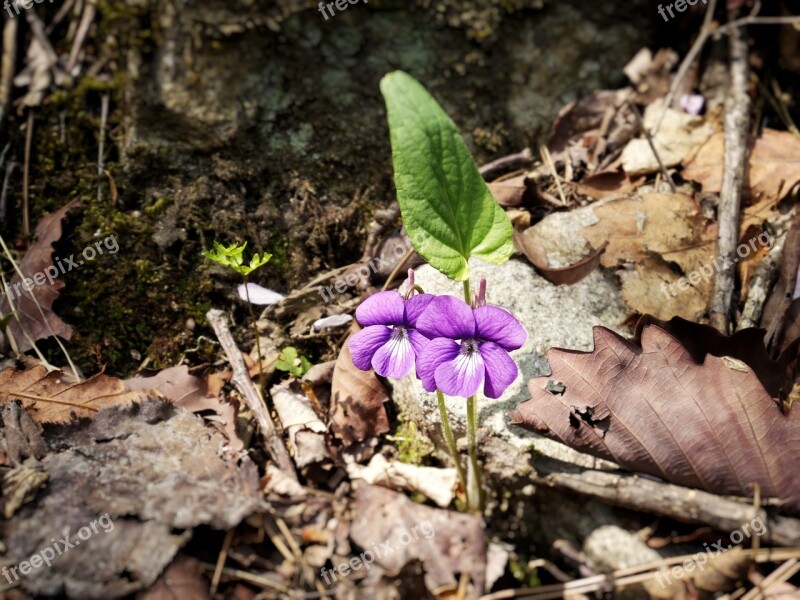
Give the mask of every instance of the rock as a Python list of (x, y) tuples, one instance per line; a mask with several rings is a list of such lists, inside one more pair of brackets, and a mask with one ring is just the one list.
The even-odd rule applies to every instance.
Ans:
[[(591, 350), (593, 346), (592, 327), (600, 324), (625, 334), (623, 325), (628, 313), (612, 274), (597, 271), (574, 286), (554, 286), (539, 276), (529, 264), (515, 258), (502, 265), (492, 265), (476, 260), (470, 262), (473, 283), (481, 277), (487, 278), (487, 302), (507, 309), (519, 319), (528, 333), (526, 344), (519, 350), (511, 353), (521, 371), (516, 380), (499, 400), (479, 399), (479, 423), (491, 434), (519, 448), (534, 448), (543, 454), (584, 466), (593, 467), (604, 461), (578, 453), (562, 445), (507, 423), (506, 414), (529, 395), (526, 384), (530, 378), (551, 372), (545, 356), (550, 347)], [(415, 421), (422, 432), (430, 437), (440, 454), (447, 454), (447, 449), (442, 435), (436, 394), (425, 392), (417, 378), (409, 376), (399, 381), (392, 380), (393, 399), (407, 419)], [(461, 285), (453, 283), (426, 264), (416, 271), (416, 281), (427, 293), (461, 295)], [(463, 398), (446, 398), (447, 405), (454, 434), (458, 437), (465, 436), (466, 402)]]

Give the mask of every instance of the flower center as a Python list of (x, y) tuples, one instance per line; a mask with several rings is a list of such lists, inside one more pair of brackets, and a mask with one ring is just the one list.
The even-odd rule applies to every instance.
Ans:
[(463, 339), (461, 345), (461, 354), (471, 356), (478, 353), (479, 345), (477, 339)]
[(394, 342), (405, 341), (408, 337), (408, 333), (407, 329), (403, 326), (394, 326), (391, 333), (390, 340)]

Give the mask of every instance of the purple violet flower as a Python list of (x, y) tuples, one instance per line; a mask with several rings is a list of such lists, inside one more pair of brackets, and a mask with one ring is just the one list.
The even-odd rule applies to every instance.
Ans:
[(356, 318), (365, 329), (353, 335), (349, 343), (354, 365), (361, 370), (369, 370), (371, 366), (380, 375), (385, 377), (402, 378), (410, 371), (423, 347), (429, 340), (415, 329), (417, 320), (423, 311), (434, 298), (432, 294), (421, 294), (415, 295), (406, 300), (396, 291), (384, 291), (373, 295), (360, 304), (356, 311)]
[(490, 398), (498, 399), (517, 376), (517, 366), (507, 352), (520, 348), (528, 336), (519, 321), (507, 311), (495, 306), (480, 306), (474, 309), (461, 299), (451, 296), (440, 296), (433, 299), (416, 323), (418, 333), (430, 339), (419, 355), (417, 361), (417, 373), (425, 389), (430, 392), (437, 389), (449, 396), (469, 397), (475, 394), (483, 384), (484, 394)]

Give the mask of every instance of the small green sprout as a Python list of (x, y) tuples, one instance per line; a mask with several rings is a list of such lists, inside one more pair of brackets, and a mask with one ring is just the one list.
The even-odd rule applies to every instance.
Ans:
[(299, 379), (311, 368), (311, 364), (306, 357), (298, 354), (297, 349), (291, 346), (286, 346), (281, 352), (275, 364), (275, 369), (290, 373)]
[(203, 255), (207, 258), (224, 266), (229, 267), (241, 275), (246, 278), (252, 272), (268, 263), (272, 255), (266, 252), (261, 255), (255, 253), (251, 259), (249, 265), (244, 265), (244, 251), (248, 242), (238, 245), (234, 243), (227, 247), (215, 241), (212, 250), (204, 251)]

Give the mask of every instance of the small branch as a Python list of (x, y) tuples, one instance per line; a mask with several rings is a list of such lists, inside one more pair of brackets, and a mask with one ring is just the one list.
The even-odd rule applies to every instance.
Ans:
[(479, 172), (486, 179), (497, 171), (515, 168), (529, 165), (533, 162), (531, 150), (526, 147), (523, 151), (500, 158), (484, 165), (479, 168)]
[(652, 135), (656, 135), (662, 123), (667, 111), (671, 106), (682, 81), (685, 77), (695, 60), (702, 50), (709, 36), (712, 32), (711, 25), (716, 8), (717, 0), (711, 0), (706, 11), (700, 33), (682, 62), (674, 78), (664, 104), (664, 108), (660, 117), (656, 125), (653, 129)]
[[(594, 498), (617, 506), (644, 513), (652, 513), (687, 523), (707, 525), (721, 531), (734, 531), (757, 516), (752, 504), (733, 500), (726, 497), (634, 475), (580, 468), (541, 456), (533, 462), (537, 475), (532, 482), (536, 484), (559, 488)], [(794, 546), (800, 538), (800, 519), (779, 515), (772, 509), (759, 508), (757, 514), (770, 529), (764, 536), (769, 543), (784, 546)]]
[(677, 189), (669, 173), (658, 152), (651, 134), (646, 127), (642, 116), (638, 108), (632, 101), (628, 100), (628, 104), (634, 115), (638, 123), (640, 128), (645, 136), (652, 151), (659, 165), (662, 175), (667, 182), (673, 194), (677, 194)]
[(747, 300), (736, 328), (737, 331), (751, 327), (758, 327), (770, 292), (778, 278), (780, 265), (782, 258), (784, 245), (786, 240), (786, 233), (777, 239), (767, 255), (756, 267), (750, 282)]
[(222, 310), (212, 309), (207, 312), (206, 317), (224, 350), (233, 370), (232, 380), (258, 422), (268, 450), (272, 458), (280, 470), (294, 481), (297, 481), (297, 476), (292, 462), (283, 440), (276, 430), (273, 422), (267, 410), (264, 402), (250, 378), (241, 353), (231, 335), (227, 316)]
[(728, 335), (734, 299), (733, 294), (736, 271), (736, 252), (739, 230), (739, 220), (745, 168), (748, 157), (747, 139), (749, 130), (751, 101), (748, 91), (749, 72), (748, 63), (748, 49), (745, 29), (735, 28), (729, 34), (730, 85), (725, 105), (724, 140), (724, 166), (718, 217), (717, 256), (721, 258), (723, 263), (716, 275), (709, 310), (710, 324), (723, 334)]

